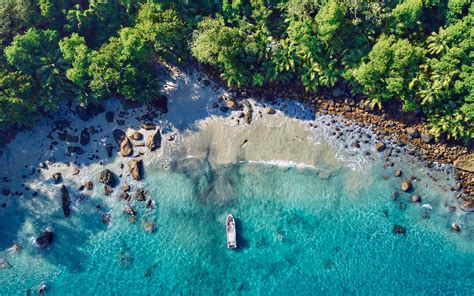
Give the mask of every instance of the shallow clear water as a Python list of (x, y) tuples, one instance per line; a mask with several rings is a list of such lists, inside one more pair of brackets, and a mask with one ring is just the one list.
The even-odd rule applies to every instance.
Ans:
[[(466, 228), (458, 235), (449, 230), (449, 222), (459, 218), (436, 203), (443, 193), (433, 189), (422, 191), (434, 208), (430, 219), (422, 219), (423, 207), (410, 204), (408, 194), (401, 194), (400, 199), (407, 202), (407, 210), (400, 210), (398, 203), (390, 200), (390, 194), (398, 185), (396, 178), (363, 185), (370, 178), (381, 179), (383, 169), (355, 173), (348, 169), (340, 169), (327, 178), (319, 178), (317, 169), (284, 168), (265, 164), (247, 163), (231, 164), (213, 168), (203, 160), (188, 158), (177, 161), (169, 170), (155, 164), (148, 170), (145, 186), (157, 203), (153, 211), (137, 203), (138, 221), (132, 225), (121, 212), (123, 202), (108, 203), (113, 207), (96, 210), (95, 205), (103, 201), (98, 197), (78, 202), (75, 214), (69, 219), (63, 219), (60, 210), (53, 212), (46, 223), (36, 219), (35, 226), (52, 224), (57, 235), (50, 251), (39, 251), (29, 243), (19, 255), (2, 253), (14, 267), (0, 272), (0, 295), (24, 294), (27, 288), (35, 289), (40, 282), (46, 282), (50, 295), (127, 295), (198, 294), (202, 295), (265, 294), (281, 295), (296, 294), (444, 294), (471, 295), (474, 291), (474, 252), (472, 242), (472, 229)], [(232, 212), (237, 219), (239, 250), (232, 251), (226, 248), (224, 223), (227, 212)], [(102, 211), (112, 211), (112, 222), (107, 228), (99, 221)], [(146, 220), (156, 222), (156, 233), (145, 233), (141, 224)], [(391, 233), (394, 223), (407, 227), (406, 236)], [(25, 224), (22, 231), (25, 240), (32, 240)], [(473, 221), (464, 221), (465, 226)], [(464, 215), (462, 219), (473, 219)]]

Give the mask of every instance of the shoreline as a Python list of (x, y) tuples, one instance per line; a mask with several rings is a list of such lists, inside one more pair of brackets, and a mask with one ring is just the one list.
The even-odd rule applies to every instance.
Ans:
[[(390, 119), (387, 113), (376, 114), (369, 112), (361, 101), (357, 102), (353, 99), (349, 99), (343, 94), (336, 100), (322, 98), (326, 95), (302, 95), (292, 89), (276, 93), (269, 90), (242, 89), (238, 90), (230, 90), (224, 87), (220, 81), (216, 83), (214, 77), (203, 71), (196, 71), (197, 81), (206, 88), (211, 88), (214, 93), (219, 90), (223, 93), (218, 100), (231, 108), (225, 109), (236, 110), (244, 107), (240, 104), (247, 98), (252, 98), (270, 105), (275, 102), (275, 98), (284, 101), (296, 101), (313, 107), (317, 115), (328, 114), (332, 116), (340, 115), (361, 127), (371, 130), (376, 136), (378, 142), (388, 143), (393, 142), (400, 147), (404, 147), (408, 154), (412, 155), (419, 159), (430, 168), (445, 164), (453, 165), (454, 160), (461, 156), (469, 155), (469, 148), (450, 143), (441, 143), (437, 142), (425, 143), (420, 136), (412, 139), (406, 133), (407, 128), (416, 126), (423, 135), (423, 128), (420, 123), (410, 126), (394, 119)], [(458, 181), (450, 190), (458, 192), (457, 198), (466, 201), (472, 199), (474, 192), (474, 173), (455, 169)], [(167, 70), (171, 72), (189, 73), (168, 65)], [(121, 110), (127, 110), (123, 100), (115, 99), (120, 102)], [(248, 109), (241, 120), (246, 124), (248, 113)], [(390, 166), (390, 158), (386, 155), (386, 165)], [(17, 130), (17, 134), (28, 130)], [(71, 104), (67, 104), (68, 109), (72, 110)], [(359, 144), (355, 142), (355, 147), (359, 149)], [(149, 113), (155, 111), (148, 108)], [(1, 147), (0, 154), (5, 147)], [(442, 154), (435, 154), (441, 150)], [(76, 115), (75, 120), (80, 121)], [(214, 82), (211, 86), (210, 79)], [(349, 147), (354, 149), (354, 144)], [(146, 105), (141, 107), (147, 109)], [(164, 137), (169, 136), (168, 132)], [(347, 144), (344, 148), (349, 148)], [(273, 108), (266, 108), (262, 110)]]
[[(459, 181), (459, 185), (455, 186), (454, 191), (462, 191), (465, 195), (457, 197), (466, 201), (474, 199), (474, 139), (465, 144), (459, 141), (438, 139), (429, 134), (426, 124), (420, 117), (406, 112), (401, 117), (399, 107), (395, 104), (388, 104), (386, 109), (373, 111), (363, 100), (360, 94), (353, 94), (348, 86), (334, 88), (316, 93), (309, 93), (300, 87), (290, 86), (284, 90), (277, 88), (270, 89), (261, 87), (236, 89), (228, 88), (228, 92), (233, 95), (222, 99), (238, 101), (250, 97), (270, 102), (276, 99), (295, 100), (311, 106), (315, 109), (317, 115), (327, 114), (332, 115), (340, 115), (363, 127), (368, 128), (383, 142), (394, 140), (398, 146), (408, 148), (408, 153), (415, 156), (429, 167), (439, 164), (454, 166), (456, 173), (456, 177)], [(219, 85), (226, 85), (212, 69), (199, 69)]]

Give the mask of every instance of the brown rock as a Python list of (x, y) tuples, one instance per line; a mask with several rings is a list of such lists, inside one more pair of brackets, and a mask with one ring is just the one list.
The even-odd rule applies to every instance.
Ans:
[(400, 187), (402, 191), (406, 192), (412, 189), (412, 185), (411, 181), (407, 180), (401, 183)]
[(152, 123), (144, 123), (140, 125), (141, 127), (142, 128), (146, 130), (154, 130), (156, 129), (156, 125)]
[(460, 225), (459, 225), (455, 223), (454, 222), (451, 226), (452, 231), (456, 232), (460, 232), (461, 230), (461, 229)]
[(150, 150), (151, 151), (155, 151), (155, 150), (160, 148), (161, 146), (162, 138), (160, 129), (158, 129), (156, 133), (153, 135), (149, 135), (146, 140), (146, 145)]
[(395, 224), (392, 231), (394, 232), (392, 233), (404, 235), (406, 234), (406, 228), (403, 227), (403, 226), (396, 224)]
[(74, 169), (73, 167), (72, 174), (73, 175), (77, 175), (81, 172), (80, 171), (79, 169), (75, 167)]
[(155, 230), (155, 223), (152, 221), (148, 221), (146, 222), (145, 222), (143, 226), (145, 231), (149, 233), (153, 233)]
[(457, 158), (453, 163), (456, 168), (460, 170), (465, 171), (472, 173), (474, 173), (474, 155), (466, 154)]
[(128, 184), (124, 184), (121, 186), (121, 190), (125, 192), (128, 192), (130, 189), (130, 185)]
[(376, 151), (380, 152), (384, 150), (385, 148), (385, 144), (382, 142), (377, 142), (375, 145), (375, 147)]
[(412, 202), (415, 203), (420, 203), (421, 201), (421, 197), (418, 195), (414, 194), (411, 198)]
[(113, 191), (112, 187), (108, 185), (104, 185), (104, 193), (106, 196), (110, 195)]
[(86, 181), (84, 185), (85, 189), (90, 190), (94, 189), (93, 188), (93, 182), (91, 181)]
[(133, 152), (132, 147), (132, 145), (130, 141), (126, 136), (121, 143), (120, 146), (120, 154), (124, 157), (130, 156)]
[(132, 159), (131, 161), (130, 159), (129, 165), (128, 163), (130, 173), (133, 179), (137, 181), (140, 181), (142, 178), (142, 160), (140, 159)]
[(474, 212), (474, 200), (467, 200), (469, 201), (465, 201), (461, 206), (461, 208), (463, 211), (470, 212)]
[(276, 110), (270, 107), (270, 108), (267, 109), (267, 114), (272, 115), (276, 114)]
[(394, 174), (396, 177), (400, 177), (402, 175), (402, 171), (400, 170), (396, 170)]
[(61, 183), (62, 179), (62, 174), (58, 172), (56, 173), (54, 173), (52, 177), (54, 181), (55, 184), (57, 184)]
[(143, 138), (143, 134), (137, 131), (133, 133), (132, 133), (130, 137), (132, 139), (136, 141), (138, 141), (142, 139)]
[(143, 188), (137, 188), (135, 192), (135, 198), (139, 201), (145, 201), (146, 197), (145, 199), (145, 192)]

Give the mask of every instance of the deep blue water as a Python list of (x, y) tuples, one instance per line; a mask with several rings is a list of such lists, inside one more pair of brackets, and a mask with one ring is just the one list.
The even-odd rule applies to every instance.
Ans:
[[(149, 169), (144, 184), (157, 204), (154, 210), (146, 209), (142, 203), (136, 203), (139, 218), (132, 224), (122, 212), (123, 201), (110, 202), (110, 207), (97, 210), (95, 205), (104, 201), (99, 196), (79, 202), (72, 218), (64, 219), (58, 207), (46, 219), (30, 218), (34, 226), (25, 224), (19, 232), (19, 240), (27, 241), (20, 254), (1, 253), (14, 267), (7, 270), (0, 270), (0, 295), (24, 295), (28, 288), (34, 293), (39, 282), (48, 284), (48, 295), (190, 295), (283, 295), (308, 294), (437, 295), (441, 294), (470, 295), (474, 294), (474, 249), (470, 216), (451, 213), (442, 205), (448, 194), (432, 187), (414, 187), (433, 208), (429, 219), (422, 218), (425, 208), (410, 203), (410, 195), (402, 193), (396, 203), (390, 199), (391, 192), (398, 187), (399, 179), (383, 180), (384, 170), (380, 168), (355, 173), (348, 169), (340, 169), (327, 178), (319, 178), (317, 170), (279, 167), (270, 165), (242, 163), (212, 168), (203, 161), (188, 159), (166, 171), (157, 164)], [(53, 226), (57, 237), (49, 251), (39, 251), (31, 242), (31, 228), (38, 228), (41, 224)], [(239, 250), (234, 251), (226, 249), (224, 220), (229, 211), (237, 218)], [(155, 221), (157, 231), (151, 234), (143, 231), (143, 221)], [(453, 233), (448, 226), (460, 218), (464, 227), (461, 233)], [(100, 212), (112, 212), (112, 223), (106, 227), (100, 220)], [(394, 223), (407, 227), (406, 236), (392, 233)], [(399, 201), (406, 202), (406, 210), (400, 209)], [(4, 215), (1, 223), (8, 223), (9, 215)], [(368, 179), (377, 180), (364, 186)]]

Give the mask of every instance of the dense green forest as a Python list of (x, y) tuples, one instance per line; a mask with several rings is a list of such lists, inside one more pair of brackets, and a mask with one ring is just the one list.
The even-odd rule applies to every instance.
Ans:
[(235, 87), (299, 83), (309, 91), (316, 91), (321, 87), (332, 87), (344, 81), (379, 107), (389, 100), (400, 100), (404, 111), (421, 110), (426, 117), (432, 134), (467, 140), (474, 137), (474, 3), (467, 0), (190, 0), (0, 0), (0, 102), (0, 129), (32, 125), (41, 113), (55, 110), (61, 100), (76, 100), (86, 105), (96, 103), (103, 97), (117, 95), (149, 103), (159, 96), (160, 83), (155, 70), (158, 62), (189, 63), (195, 61), (213, 67), (229, 85)]

